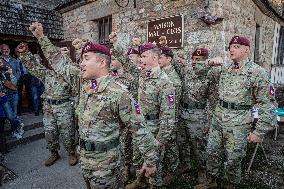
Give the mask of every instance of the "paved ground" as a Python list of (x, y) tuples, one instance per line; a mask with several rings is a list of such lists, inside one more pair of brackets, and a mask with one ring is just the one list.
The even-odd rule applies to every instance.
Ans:
[(32, 125), (30, 124), (41, 122), (43, 118), (43, 114), (41, 113), (40, 112), (39, 116), (36, 116), (32, 113), (24, 113), (19, 117), (21, 118), (23, 123), (25, 124), (23, 125)]
[(23, 145), (11, 150), (11, 152), (5, 155), (5, 165), (10, 169), (15, 172), (18, 176), (16, 179), (8, 183), (5, 183), (2, 188), (5, 189), (80, 189), (85, 188), (84, 182), (81, 173), (79, 166), (71, 167), (68, 165), (66, 152), (61, 147), (61, 153), (60, 151), (61, 159), (57, 163), (50, 167), (45, 167), (42, 162), (48, 157), (49, 153), (45, 146), (45, 140), (43, 139), (31, 143), (26, 145)]

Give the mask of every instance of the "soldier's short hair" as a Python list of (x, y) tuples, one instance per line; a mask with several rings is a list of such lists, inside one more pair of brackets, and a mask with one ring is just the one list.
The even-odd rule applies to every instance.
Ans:
[(149, 50), (150, 51), (153, 53), (158, 55), (159, 57), (161, 53), (161, 52), (159, 48), (157, 47), (154, 48)]
[(103, 58), (104, 58), (108, 68), (110, 68), (111, 61), (111, 57), (107, 55), (98, 53), (96, 53), (98, 57)]

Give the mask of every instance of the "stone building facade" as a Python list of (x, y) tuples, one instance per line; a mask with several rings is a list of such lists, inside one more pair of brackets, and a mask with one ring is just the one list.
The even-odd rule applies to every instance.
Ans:
[[(249, 37), (251, 44), (251, 59), (265, 68), (271, 75), (271, 79), (279, 89), (276, 91), (278, 101), (283, 105), (284, 100), (283, 93), (278, 93), (277, 91), (282, 91), (284, 83), (284, 17), (283, 12), (284, 4), (283, 0), (199, 0), (116, 0), (102, 0), (92, 1), (68, 0), (67, 4), (63, 3), (56, 9), (61, 12), (63, 17), (63, 22), (64, 40), (71, 41), (77, 37), (87, 38), (99, 42), (107, 42), (107, 36), (110, 30), (118, 32), (120, 40), (126, 47), (130, 42), (133, 37), (139, 37), (143, 41), (147, 41), (147, 24), (149, 20), (180, 14), (184, 16), (184, 44), (182, 48), (176, 49), (178, 53), (185, 58), (197, 47), (205, 47), (209, 49), (211, 57), (217, 56), (221, 56), (228, 60), (228, 44), (232, 36), (237, 35), (243, 35)], [(199, 9), (208, 6), (210, 14), (224, 19), (221, 23), (214, 25), (209, 25), (203, 22), (198, 16)], [(112, 24), (104, 30), (101, 26), (102, 19), (104, 24)], [(106, 33), (103, 37), (101, 33)]]
[[(268, 6), (261, 4), (261, 1), (254, 0), (220, 0), (216, 1), (210, 0), (205, 1), (189, 0), (177, 0), (173, 1), (169, 0), (143, 0), (139, 1), (133, 0), (116, 1), (112, 0), (102, 0), (98, 1), (93, 1), (70, 8), (70, 4), (64, 7), (64, 3), (58, 10), (63, 14), (63, 27), (65, 40), (72, 40), (77, 37), (82, 37), (91, 39), (99, 42), (99, 28), (98, 24), (100, 19), (110, 17), (112, 31), (118, 32), (126, 46), (133, 37), (140, 37), (143, 41), (147, 41), (147, 22), (152, 19), (180, 14), (184, 16), (184, 47), (176, 50), (180, 53), (185, 56), (197, 47), (205, 47), (209, 49), (212, 56), (222, 56), (227, 58), (228, 51), (227, 46), (231, 37), (235, 35), (244, 35), (250, 37), (252, 48), (251, 58), (269, 70), (271, 69), (275, 29), (276, 25), (284, 25), (284, 20), (282, 16), (282, 12), (283, 1), (270, 0), (269, 11)], [(222, 23), (214, 25), (208, 25), (198, 18), (197, 11), (207, 5), (211, 14), (224, 18)], [(73, 2), (78, 3), (78, 1)]]

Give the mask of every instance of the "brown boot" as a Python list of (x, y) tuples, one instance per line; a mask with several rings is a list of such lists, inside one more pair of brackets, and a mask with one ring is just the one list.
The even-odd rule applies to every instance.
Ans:
[(194, 189), (209, 189), (216, 188), (217, 186), (216, 179), (214, 179), (210, 177), (210, 178), (205, 179), (205, 182), (202, 183), (195, 186), (194, 185)]
[(169, 174), (164, 177), (163, 185), (167, 186), (168, 185), (172, 182), (174, 182), (172, 181), (176, 178), (171, 174)]
[(78, 162), (77, 156), (76, 156), (75, 152), (71, 152), (69, 153), (69, 157), (68, 161), (70, 166), (73, 166), (77, 164)]
[(51, 154), (49, 158), (45, 161), (45, 166), (50, 166), (54, 164), (59, 158), (60, 160), (60, 156), (57, 151), (53, 151), (52, 153), (51, 151)]
[(206, 171), (203, 169), (199, 169), (198, 172), (198, 183), (200, 184), (205, 182), (206, 180)]
[(235, 185), (231, 183), (230, 182), (226, 188), (229, 189), (235, 189)]
[(135, 180), (131, 183), (126, 185), (125, 188), (126, 189), (135, 189), (144, 188), (147, 184), (147, 183), (146, 179), (144, 175), (139, 175), (136, 180)]

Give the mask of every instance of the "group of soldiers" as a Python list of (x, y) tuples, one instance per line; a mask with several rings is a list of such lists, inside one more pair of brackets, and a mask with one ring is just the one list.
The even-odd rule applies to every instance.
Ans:
[[(192, 161), (196, 162), (198, 178), (198, 183), (194, 188), (216, 188), (222, 161), (224, 168), (223, 178), (229, 182), (227, 188), (234, 188), (241, 180), (241, 162), (245, 155), (247, 142), (260, 143), (275, 121), (274, 90), (264, 69), (249, 60), (250, 54), (250, 42), (246, 37), (234, 36), (230, 42), (229, 47), (231, 62), (225, 62), (219, 57), (208, 59), (210, 53), (204, 48), (198, 48), (191, 55), (190, 60), (180, 59), (167, 45), (167, 40), (165, 36), (160, 37), (159, 45), (151, 43), (141, 43), (138, 38), (134, 38), (130, 48), (126, 49), (120, 46), (118, 36), (114, 31), (109, 37), (113, 45), (112, 49), (100, 44), (77, 39), (72, 43), (77, 50), (77, 62), (73, 62), (63, 50), (54, 46), (44, 34), (42, 24), (35, 22), (30, 26), (30, 30), (37, 39), (45, 56), (49, 62), (48, 66), (37, 64), (34, 57), (28, 50), (27, 44), (21, 43), (17, 48), (22, 61), (31, 73), (35, 75), (45, 83), (44, 104), (44, 120), (45, 136), (51, 155), (45, 163), (46, 167), (54, 164), (60, 157), (58, 153), (59, 147), (59, 135), (63, 137), (64, 146), (69, 154), (69, 165), (77, 164), (74, 115), (78, 118), (79, 141), (78, 152), (84, 179), (88, 188), (96, 189), (115, 188), (160, 188), (165, 187), (177, 176), (191, 169)], [(259, 119), (253, 129), (251, 125), (251, 109), (254, 105), (259, 108)], [(138, 178), (130, 183), (133, 175)], [(225, 151), (225, 159), (221, 153)]]

